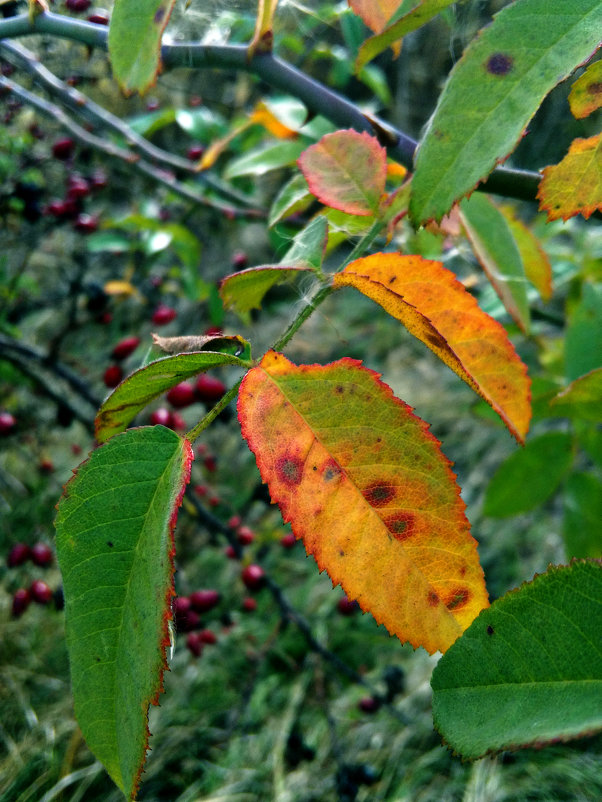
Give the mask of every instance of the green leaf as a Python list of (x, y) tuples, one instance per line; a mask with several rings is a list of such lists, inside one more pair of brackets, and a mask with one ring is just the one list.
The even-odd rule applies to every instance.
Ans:
[(508, 517), (528, 511), (543, 503), (555, 490), (570, 467), (572, 459), (572, 439), (570, 435), (560, 432), (550, 432), (529, 440), (523, 449), (515, 452), (502, 464), (491, 480), (486, 492), (484, 506), (484, 514), (494, 517)]
[(432, 219), (438, 220), (451, 209), (453, 202), (465, 195), (514, 149), (526, 126), (546, 95), (578, 66), (587, 60), (599, 45), (602, 26), (602, 0), (521, 0), (505, 7), (469, 46), (451, 73), (418, 151), (412, 187), (411, 216), (417, 225)]
[(602, 421), (602, 368), (598, 368), (574, 380), (570, 385), (549, 401), (555, 413), (580, 418), (584, 420)]
[(309, 267), (291, 266), (265, 266), (246, 269), (227, 277), (220, 283), (220, 293), (225, 306), (232, 307), (245, 320), (249, 319), (250, 309), (261, 308), (261, 303), (265, 295), (273, 286), (287, 282), (311, 271)]
[(593, 474), (575, 473), (568, 478), (566, 485), (564, 497), (564, 511), (563, 534), (568, 557), (589, 557), (598, 558), (602, 557), (602, 535), (601, 531), (602, 513), (602, 484)]
[(167, 662), (164, 649), (170, 643), (168, 630), (173, 592), (173, 530), (193, 457), (190, 443), (162, 426), (135, 429), (118, 436), (92, 453), (65, 487), (56, 518), (57, 553), (64, 586), (67, 648), (69, 653), (75, 713), (86, 742), (128, 799), (135, 797), (148, 745), (148, 707), (157, 703)]
[(256, 176), (263, 175), (273, 170), (293, 165), (305, 147), (305, 143), (296, 140), (294, 141), (284, 141), (247, 152), (230, 162), (225, 172), (225, 178), (230, 179), (242, 176), (251, 175)]
[(235, 356), (216, 352), (200, 351), (165, 357), (152, 362), (137, 370), (121, 382), (102, 404), (95, 419), (95, 431), (97, 442), (102, 443), (125, 429), (130, 421), (149, 403), (163, 393), (181, 382), (209, 369), (225, 365), (232, 365), (243, 368), (249, 367), (247, 363)]
[(419, 28), (442, 10), (451, 5), (454, 0), (422, 0), (418, 5), (395, 22), (389, 25), (381, 32), (367, 39), (361, 47), (355, 65), (356, 74), (365, 65), (389, 47), (393, 45), (409, 33)]
[(327, 242), (328, 224), (326, 217), (322, 215), (318, 215), (311, 220), (294, 238), (292, 243), (281, 263), (320, 269), (324, 256)]
[(110, 22), (108, 38), (109, 55), (114, 76), (124, 93), (129, 94), (135, 91), (142, 93), (155, 83), (160, 67), (160, 48), (161, 38), (176, 0), (115, 0)]
[(307, 208), (314, 202), (314, 197), (309, 191), (306, 180), (303, 175), (297, 174), (283, 186), (273, 202), (269, 212), (268, 223), (270, 227), (282, 219)]
[(475, 254), (507, 311), (525, 332), (529, 331), (530, 318), (527, 294), (527, 282), (520, 253), (507, 220), (487, 196), (475, 193), (459, 205), (462, 222)]
[(592, 283), (587, 282), (583, 285), (581, 300), (572, 311), (566, 333), (565, 344), (565, 375), (568, 380), (572, 381), (593, 370), (602, 367), (602, 282)]
[(591, 734), (602, 728), (602, 650), (600, 638), (600, 622), (602, 618), (602, 563), (592, 561), (551, 568), (520, 588), (510, 592), (483, 611), (440, 660), (432, 675), (434, 721), (446, 744), (465, 759), (474, 759), (504, 750), (545, 744)]

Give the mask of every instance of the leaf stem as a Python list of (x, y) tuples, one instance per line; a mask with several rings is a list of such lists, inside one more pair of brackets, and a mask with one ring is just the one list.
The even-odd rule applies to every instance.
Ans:
[(220, 400), (185, 436), (192, 444), (200, 435), (215, 419), (228, 405), (236, 396), (242, 380), (241, 377), (226, 393)]

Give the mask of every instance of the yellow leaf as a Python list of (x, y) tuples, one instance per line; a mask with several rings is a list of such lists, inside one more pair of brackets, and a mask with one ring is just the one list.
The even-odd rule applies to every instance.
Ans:
[(240, 389), (238, 410), (243, 434), (255, 454), (262, 477), (297, 538), (303, 538), (307, 550), (323, 570), (380, 623), (400, 639), (432, 651), (445, 651), (488, 603), (482, 570), (453, 472), (427, 427), (375, 374), (351, 358), (325, 365), (294, 365), (281, 354), (269, 351), (258, 366), (247, 372)]
[(530, 384), (525, 367), (516, 354), (503, 327), (480, 309), (477, 303), (452, 273), (439, 262), (424, 259), (419, 256), (382, 253), (356, 260), (334, 276), (334, 287), (352, 286), (380, 305), (426, 345), (484, 399), (499, 415), (519, 442), (523, 443), (530, 420)]
[(540, 210), (547, 210), (549, 220), (561, 218), (565, 220), (580, 213), (587, 219), (595, 210), (602, 210), (602, 133), (587, 139), (574, 139), (568, 153), (560, 163), (544, 168), (537, 195), (540, 202)]
[(596, 110), (602, 107), (602, 61), (598, 60), (589, 66), (588, 68), (572, 86), (568, 98), (571, 111), (574, 117), (580, 119), (586, 117)]

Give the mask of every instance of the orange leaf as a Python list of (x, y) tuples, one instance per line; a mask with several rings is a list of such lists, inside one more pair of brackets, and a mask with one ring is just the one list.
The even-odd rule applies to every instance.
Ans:
[(571, 111), (574, 117), (580, 119), (588, 116), (602, 106), (602, 61), (598, 60), (589, 66), (585, 72), (580, 77), (572, 86), (568, 98)]
[(481, 310), (475, 300), (449, 270), (440, 263), (412, 255), (406, 256), (393, 253), (379, 253), (354, 261), (334, 277), (334, 287), (352, 286), (380, 305), (426, 345), (484, 399), (499, 415), (520, 443), (524, 441), (530, 418), (530, 384), (524, 364), (519, 359), (502, 326)]
[(544, 168), (537, 195), (540, 202), (540, 210), (548, 211), (548, 221), (560, 218), (565, 220), (580, 213), (587, 219), (595, 210), (602, 210), (602, 133), (587, 139), (574, 139), (568, 153), (560, 163)]
[(256, 456), (262, 478), (297, 538), (303, 538), (307, 550), (335, 584), (340, 583), (348, 595), (401, 640), (432, 651), (445, 651), (488, 603), (483, 574), (453, 472), (428, 427), (379, 379), (379, 375), (348, 358), (326, 365), (294, 365), (279, 353), (267, 352), (259, 366), (249, 370), (241, 385), (238, 406), (242, 432)]
[(387, 165), (386, 151), (375, 138), (364, 132), (360, 133), (352, 130), (342, 130), (324, 136), (315, 144), (306, 149), (298, 159), (298, 164), (309, 186), (310, 191), (324, 204), (350, 214), (368, 216), (377, 212), (385, 188)]
[(353, 12), (359, 16), (367, 26), (375, 33), (379, 33), (384, 29), (394, 13), (397, 9), (402, 4), (403, 0), (349, 0), (349, 4)]
[(253, 123), (262, 125), (270, 133), (277, 138), (282, 139), (287, 139), (294, 138), (298, 135), (297, 131), (292, 129), (279, 120), (277, 116), (268, 108), (266, 104), (261, 101), (256, 104), (255, 108), (250, 117), (250, 119)]

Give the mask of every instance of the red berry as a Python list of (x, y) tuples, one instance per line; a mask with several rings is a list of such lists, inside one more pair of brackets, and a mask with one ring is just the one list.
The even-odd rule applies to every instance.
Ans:
[(99, 324), (106, 325), (110, 324), (113, 320), (113, 316), (111, 312), (104, 312), (95, 319)]
[(242, 604), (242, 610), (245, 612), (254, 612), (257, 608), (257, 602), (255, 598), (249, 597), (244, 597)]
[(107, 14), (100, 13), (96, 13), (91, 14), (87, 17), (87, 21), (95, 24), (102, 25), (109, 25), (109, 18)]
[(242, 520), (240, 516), (238, 515), (234, 515), (227, 521), (227, 526), (232, 529), (236, 529), (242, 524)]
[(206, 485), (198, 484), (194, 486), (194, 491), (200, 498), (205, 497), (208, 495), (209, 489)]
[(201, 641), (199, 633), (191, 632), (186, 639), (186, 645), (190, 652), (197, 658), (201, 656), (203, 649), (203, 642)]
[(189, 148), (187, 152), (187, 156), (189, 159), (194, 161), (200, 159), (204, 152), (204, 147), (201, 145), (194, 145)]
[(75, 143), (73, 139), (69, 138), (61, 138), (52, 145), (52, 153), (54, 157), (60, 160), (66, 160), (72, 155), (75, 148)]
[(74, 455), (78, 455), (82, 453), (82, 448), (79, 444), (75, 443), (71, 445), (71, 450)]
[(213, 644), (217, 643), (217, 637), (213, 631), (208, 629), (204, 629), (199, 632), (199, 638), (202, 643), (207, 644)]
[(42, 580), (35, 580), (30, 586), (29, 590), (32, 600), (39, 604), (44, 605), (49, 604), (53, 597), (53, 593), (50, 587)]
[(201, 105), (202, 103), (202, 99), (200, 96), (196, 95), (192, 95), (189, 100), (189, 105), (192, 107), (197, 107)]
[(97, 216), (84, 213), (80, 213), (77, 217), (74, 223), (75, 230), (84, 234), (89, 234), (94, 232), (98, 229), (99, 221)]
[(200, 613), (209, 611), (219, 604), (221, 598), (220, 594), (217, 590), (209, 589), (195, 591), (188, 596), (192, 609)]
[(205, 336), (215, 336), (219, 337), (219, 336), (223, 335), (223, 329), (219, 326), (210, 326), (204, 331)]
[(21, 588), (16, 591), (13, 596), (12, 607), (12, 616), (16, 618), (20, 617), (30, 604), (31, 600), (31, 595), (27, 589)]
[(379, 700), (372, 697), (364, 697), (358, 702), (358, 707), (362, 712), (371, 714), (377, 712), (380, 707), (380, 703)]
[(4, 436), (9, 434), (16, 426), (17, 421), (13, 415), (7, 412), (3, 411), (0, 414), (0, 436)]
[(31, 558), (33, 563), (41, 567), (45, 567), (51, 564), (53, 560), (53, 551), (46, 543), (38, 542), (31, 549)]
[(346, 596), (345, 596), (338, 600), (337, 607), (340, 614), (346, 616), (350, 616), (357, 612), (359, 608), (357, 601), (351, 600)]
[(240, 526), (237, 531), (237, 538), (238, 542), (242, 545), (250, 545), (255, 539), (255, 533), (247, 526)]
[(150, 421), (151, 425), (162, 425), (169, 428), (171, 427), (172, 417), (172, 413), (168, 409), (164, 408), (160, 408), (153, 411), (150, 416)]
[(184, 408), (194, 403), (196, 399), (193, 385), (188, 382), (181, 382), (181, 383), (171, 388), (166, 396), (167, 401), (175, 408)]
[(177, 315), (176, 310), (161, 303), (155, 310), (152, 316), (152, 322), (156, 325), (165, 325), (173, 321)]
[(66, 0), (65, 4), (67, 8), (71, 11), (75, 13), (82, 13), (88, 10), (91, 4), (91, 0)]
[(87, 180), (80, 175), (76, 174), (73, 174), (69, 176), (67, 184), (68, 188), (67, 193), (67, 199), (79, 199), (87, 197), (90, 193), (90, 186)]
[(173, 412), (171, 415), (171, 421), (170, 428), (176, 431), (184, 431), (187, 427), (186, 421), (184, 419), (179, 413)]
[(67, 212), (67, 207), (64, 201), (57, 199), (53, 199), (45, 208), (45, 214), (54, 216), (55, 217), (62, 217), (66, 216)]
[(212, 455), (209, 455), (204, 458), (203, 462), (205, 467), (208, 472), (215, 472), (217, 469), (217, 462), (216, 457)]
[(232, 545), (228, 545), (225, 549), (224, 552), (227, 558), (230, 559), (238, 559), (238, 555), (237, 555), (236, 551)]
[(219, 506), (221, 503), (221, 499), (218, 495), (213, 495), (208, 498), (208, 502), (210, 506), (215, 507)]
[(106, 370), (103, 377), (104, 382), (107, 387), (112, 388), (116, 387), (122, 380), (123, 374), (121, 367), (117, 365), (110, 365)]
[(235, 270), (241, 270), (245, 268), (248, 264), (249, 260), (247, 254), (243, 251), (236, 251), (232, 256), (231, 263)]
[(19, 566), (23, 564), (29, 560), (31, 556), (31, 551), (28, 545), (21, 543), (16, 543), (11, 549), (7, 558), (7, 566), (11, 568)]
[(160, 108), (160, 104), (158, 100), (156, 98), (152, 98), (147, 102), (146, 107), (147, 111), (152, 112), (156, 111)]
[(122, 339), (116, 346), (115, 346), (111, 354), (112, 358), (119, 361), (124, 359), (131, 355), (136, 349), (140, 343), (140, 338), (133, 336)]
[(261, 566), (254, 564), (248, 564), (243, 570), (241, 574), (242, 581), (249, 590), (257, 590), (261, 588), (265, 580), (265, 573)]
[(54, 465), (51, 459), (45, 458), (40, 461), (38, 468), (41, 473), (48, 474), (52, 473), (54, 470)]
[(296, 543), (296, 539), (295, 535), (291, 533), (287, 533), (281, 538), (280, 543), (284, 549), (290, 549), (294, 547)]
[(220, 400), (225, 393), (227, 388), (219, 379), (202, 373), (196, 381), (195, 389), (196, 395), (199, 401), (210, 403)]
[(191, 609), (190, 599), (184, 596), (175, 598), (173, 605), (173, 613), (177, 631), (183, 632), (193, 630), (200, 622), (199, 616)]

